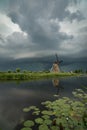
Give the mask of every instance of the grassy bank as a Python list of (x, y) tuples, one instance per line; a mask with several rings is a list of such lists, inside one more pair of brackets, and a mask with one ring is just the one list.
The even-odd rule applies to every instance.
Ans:
[(70, 73), (57, 73), (43, 72), (29, 72), (23, 73), (25, 72), (21, 73), (23, 72), (15, 72), (17, 73), (10, 72), (12, 73), (4, 72), (0, 72), (0, 80), (31, 80), (45, 78), (49, 78), (60, 77), (73, 76), (79, 76), (82, 74)]

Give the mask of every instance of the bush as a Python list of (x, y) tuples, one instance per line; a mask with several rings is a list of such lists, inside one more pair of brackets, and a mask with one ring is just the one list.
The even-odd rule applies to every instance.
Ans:
[(20, 68), (16, 68), (16, 72), (20, 73), (18, 72), (20, 72)]
[(76, 73), (83, 73), (83, 70), (82, 69), (78, 69), (78, 70), (73, 71)]
[(8, 70), (8, 73), (11, 73), (11, 70)]

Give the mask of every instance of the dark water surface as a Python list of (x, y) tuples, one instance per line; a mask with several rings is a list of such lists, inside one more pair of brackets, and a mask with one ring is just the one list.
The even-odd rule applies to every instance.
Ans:
[(3, 130), (20, 130), (20, 125), (23, 120), (26, 120), (28, 115), (22, 111), (23, 108), (28, 106), (35, 105), (39, 107), (41, 107), (41, 102), (48, 100), (54, 100), (58, 97), (53, 96), (55, 95), (59, 95), (60, 97), (64, 96), (73, 97), (72, 92), (73, 91), (77, 88), (80, 88), (84, 90), (84, 86), (86, 86), (87, 88), (87, 77), (71, 77), (73, 78), (69, 78), (53, 79), (49, 79), (34, 81), (29, 81), (17, 83), (15, 82), (0, 82), (0, 129)]

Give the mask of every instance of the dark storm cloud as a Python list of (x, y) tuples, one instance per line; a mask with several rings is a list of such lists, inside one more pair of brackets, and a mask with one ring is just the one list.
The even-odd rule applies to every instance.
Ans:
[[(23, 31), (27, 32), (31, 37), (32, 41), (35, 45), (35, 49), (37, 48), (38, 52), (39, 50), (50, 49), (54, 49), (59, 46), (60, 46), (60, 42), (63, 40), (70, 39), (74, 36), (68, 36), (67, 34), (61, 33), (59, 31), (60, 28), (59, 23), (51, 23), (50, 21), (53, 17), (53, 16), (59, 19), (60, 20), (66, 16), (66, 14), (65, 10), (68, 5), (68, 0), (50, 0), (46, 1), (48, 0), (41, 1), (43, 0), (26, 0), (27, 1), (21, 0), (17, 1), (15, 0), (15, 2), (11, 3), (11, 7), (9, 11), (9, 16), (12, 20), (15, 23), (19, 24), (19, 25)], [(18, 2), (17, 3), (17, 4), (14, 3)]]
[(55, 18), (57, 18), (61, 20), (63, 20), (66, 16), (67, 14), (68, 16), (68, 11), (65, 11), (65, 10), (69, 3), (69, 0), (55, 0), (54, 4), (53, 13), (52, 11), (52, 16), (50, 17)]
[(5, 42), (3, 37), (0, 33), (0, 43), (4, 43)]
[(69, 16), (69, 20), (73, 21), (73, 20), (77, 19), (76, 20), (80, 21), (86, 18), (81, 14), (81, 13), (78, 9), (77, 11), (73, 13), (69, 13), (68, 18)]
[[(77, 23), (76, 24), (84, 20), (84, 16), (79, 8), (74, 12), (70, 12), (70, 10), (67, 10), (71, 2), (72, 4), (72, 0), (9, 0), (9, 2), (8, 11), (4, 13), (10, 18), (12, 22), (18, 25), (23, 32), (14, 32), (8, 36), (4, 38), (3, 40), (1, 35), (1, 43), (0, 47), (2, 47), (0, 50), (0, 52), (4, 51), (2, 54), (14, 57), (18, 55), (21, 55), (21, 57), (26, 54), (27, 56), (27, 53), (35, 53), (36, 56), (37, 51), (40, 56), (41, 54), (41, 50), (46, 55), (47, 52), (45, 53), (47, 50), (52, 52), (57, 51), (63, 53), (61, 52), (65, 52), (64, 54), (68, 55), (72, 52), (74, 56), (74, 51), (72, 47), (74, 46), (75, 52), (78, 50), (79, 50), (79, 46), (83, 48), (82, 50), (84, 50), (84, 46), (86, 48), (85, 43), (83, 47), (82, 43), (82, 39), (84, 44), (84, 39), (78, 36), (78, 42), (74, 40), (77, 40), (75, 34), (73, 33), (69, 34), (68, 32), (67, 34), (68, 27), (64, 30), (62, 32), (60, 31), (61, 29), (60, 23), (66, 19), (72, 24), (76, 19)], [(77, 0), (73, 0), (73, 3), (76, 4), (78, 3)], [(65, 42), (67, 43), (67, 47), (62, 44)], [(69, 50), (70, 43), (72, 44), (71, 48)], [(26, 37), (23, 33), (24, 31), (27, 35)], [(84, 34), (84, 28), (82, 27), (83, 32)], [(82, 51), (78, 51), (79, 54)], [(75, 29), (76, 25), (72, 30)]]
[[(71, 21), (76, 19), (79, 20), (83, 20), (84, 18), (85, 17), (81, 14), (80, 10), (76, 10), (78, 11), (72, 13), (68, 10), (67, 9), (68, 5), (69, 7), (69, 3), (71, 3), (71, 0), (57, 0), (54, 2), (55, 8), (54, 7), (52, 13), (51, 18), (57, 18), (61, 21), (65, 20), (63, 19), (65, 18), (69, 18), (67, 19)], [(73, 0), (72, 3), (73, 5), (73, 3), (76, 4), (78, 3), (78, 0)]]

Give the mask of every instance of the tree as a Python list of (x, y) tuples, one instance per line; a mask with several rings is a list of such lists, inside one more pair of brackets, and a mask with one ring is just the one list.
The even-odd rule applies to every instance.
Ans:
[(16, 68), (16, 72), (20, 73), (18, 72), (20, 72), (20, 68)]
[(11, 73), (11, 70), (8, 70), (8, 73)]

